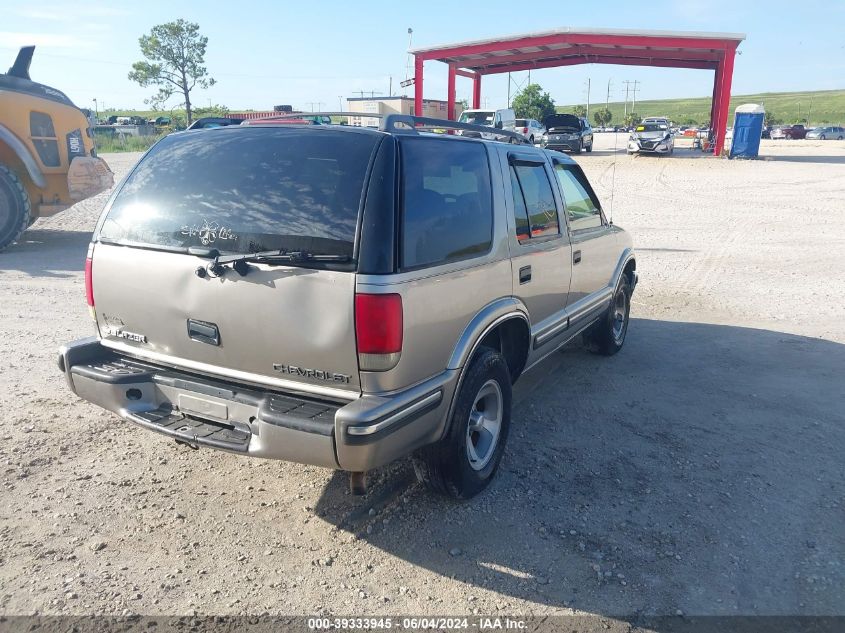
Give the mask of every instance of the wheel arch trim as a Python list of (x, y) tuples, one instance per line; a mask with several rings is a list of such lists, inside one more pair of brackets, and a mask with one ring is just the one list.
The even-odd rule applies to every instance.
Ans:
[(450, 360), (449, 369), (454, 361), (463, 363), (455, 367), (459, 372), (457, 380), (446, 415), (446, 419), (440, 439), (444, 437), (449, 433), (455, 406), (470, 360), (487, 334), (506, 321), (513, 319), (523, 319), (529, 334), (528, 349), (530, 349), (530, 334), (531, 328), (527, 310), (523, 303), (514, 297), (507, 297), (496, 300), (484, 307), (469, 323), (462, 334)]
[(633, 248), (627, 247), (623, 252), (619, 259), (609, 286), (610, 288), (615, 289), (617, 286), (625, 269), (632, 260), (636, 270), (636, 257)]
[(447, 369), (459, 369), (465, 366), (484, 337), (497, 326), (509, 319), (519, 318), (524, 321), (530, 334), (530, 322), (527, 314), (527, 310), (523, 303), (514, 297), (504, 297), (490, 303), (479, 311), (467, 325), (458, 340), (447, 365)]
[(13, 152), (23, 164), (32, 182), (40, 189), (46, 188), (47, 184), (46, 180), (42, 172), (31, 153), (24, 143), (6, 127), (0, 124), (0, 140), (10, 147)]

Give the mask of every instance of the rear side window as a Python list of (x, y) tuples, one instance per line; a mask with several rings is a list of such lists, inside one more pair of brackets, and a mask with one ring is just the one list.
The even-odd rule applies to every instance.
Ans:
[(556, 205), (552, 189), (543, 164), (512, 160), (510, 169), (517, 237), (521, 243), (527, 240), (558, 235), (560, 230)]
[(573, 166), (566, 166), (556, 163), (555, 170), (560, 185), (567, 211), (571, 230), (575, 231), (584, 229), (597, 228), (603, 226), (603, 221), (599, 204), (580, 169)]
[(102, 225), (99, 237), (142, 245), (183, 248), (192, 246), (214, 248), (222, 252), (245, 253), (274, 249), (305, 250), (314, 254), (353, 255), (353, 246), (367, 168), (378, 140), (378, 135), (327, 129), (226, 127), (171, 135), (159, 142), (135, 169), (119, 193)]
[(487, 154), (483, 143), (454, 141), (450, 139), (404, 138), (401, 145), (402, 185), (400, 259), (402, 269), (408, 269), (440, 264), (472, 257), (488, 252), (492, 242), (492, 194)]

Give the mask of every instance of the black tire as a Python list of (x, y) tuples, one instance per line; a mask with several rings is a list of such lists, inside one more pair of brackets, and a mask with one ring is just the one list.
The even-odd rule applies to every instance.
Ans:
[(586, 147), (586, 151), (589, 153), (593, 151), (593, 143), (591, 140), (591, 143), (587, 146)]
[(31, 207), (29, 198), (23, 184), (17, 174), (4, 165), (0, 165), (0, 251), (17, 241), (21, 235), (31, 223)]
[(530, 145), (535, 145), (535, 140), (533, 136), (534, 135), (531, 135), (528, 140)]
[(581, 139), (580, 138), (578, 147), (575, 153), (580, 154), (584, 148), (583, 139)]
[[(439, 442), (419, 449), (413, 456), (414, 467), (418, 480), (431, 490), (458, 499), (468, 499), (478, 494), (490, 483), (498, 468), (506, 444), (511, 418), (511, 379), (506, 361), (500, 353), (488, 348), (482, 348), (475, 356), (467, 370), (455, 401), (447, 435)], [(500, 396), (498, 416), (500, 420), (497, 437), (488, 444), (489, 449), (485, 454), (486, 459), (476, 468), (471, 461), (469, 444), (472, 436), (470, 428), (471, 414), (485, 411), (477, 408), (477, 400), (482, 394), (494, 389), (490, 384), (494, 382)]]
[(821, 139), (819, 140), (826, 140), (826, 136), (822, 134), (819, 138)]
[[(616, 354), (623, 347), (627, 333), (630, 311), (630, 302), (632, 291), (628, 276), (623, 274), (618, 284), (607, 313), (584, 334), (584, 341), (586, 346), (590, 351), (601, 355), (610, 356)], [(621, 317), (617, 317), (621, 309)]]

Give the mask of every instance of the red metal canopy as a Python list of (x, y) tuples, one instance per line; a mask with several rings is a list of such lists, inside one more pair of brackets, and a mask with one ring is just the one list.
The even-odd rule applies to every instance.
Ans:
[(702, 69), (715, 70), (711, 116), (711, 129), (715, 131), (714, 154), (721, 154), (724, 144), (736, 47), (745, 39), (745, 34), (660, 31), (639, 31), (623, 29), (574, 29), (569, 27), (548, 31), (415, 49), (411, 51), (415, 58), (415, 115), (422, 116), (424, 62), (434, 60), (448, 64), (448, 109), (450, 118), (454, 117), (456, 75), (473, 79), (472, 108), (479, 108), (481, 101), (481, 79), (484, 75), (592, 63)]

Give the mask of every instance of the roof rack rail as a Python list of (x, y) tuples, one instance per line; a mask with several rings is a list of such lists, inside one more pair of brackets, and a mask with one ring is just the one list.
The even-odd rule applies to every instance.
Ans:
[(477, 132), (483, 134), (501, 137), (511, 143), (529, 144), (528, 140), (523, 136), (515, 132), (486, 126), (464, 123), (442, 119), (399, 114), (388, 114), (381, 121), (380, 130), (392, 133), (405, 133), (432, 130), (461, 130)]
[[(318, 116), (325, 117), (351, 117), (379, 119), (379, 130), (390, 133), (407, 134), (414, 134), (423, 131), (446, 130), (462, 130), (500, 137), (496, 140), (512, 143), (530, 144), (527, 139), (518, 133), (486, 126), (464, 123), (442, 119), (401, 114), (389, 114), (358, 112), (330, 111), (325, 112), (315, 112), (289, 113), (266, 117), (266, 119), (304, 119)], [(258, 123), (264, 119), (253, 119), (252, 123)]]

